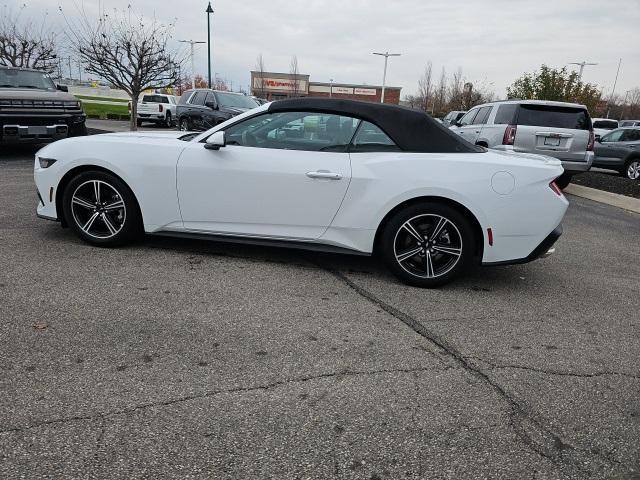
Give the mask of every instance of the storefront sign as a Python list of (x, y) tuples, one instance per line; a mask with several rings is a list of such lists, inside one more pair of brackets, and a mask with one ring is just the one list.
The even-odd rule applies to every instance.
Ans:
[(262, 87), (261, 84), (261, 78), (257, 75), (254, 79), (254, 88), (259, 89), (263, 89), (266, 91), (293, 91), (297, 89), (298, 92), (306, 92), (307, 82), (301, 79), (297, 81), (297, 82), (291, 79), (273, 78), (266, 77), (262, 79)]
[(377, 90), (375, 89), (361, 88), (355, 88), (355, 94), (358, 95), (369, 95), (374, 96), (377, 94)]

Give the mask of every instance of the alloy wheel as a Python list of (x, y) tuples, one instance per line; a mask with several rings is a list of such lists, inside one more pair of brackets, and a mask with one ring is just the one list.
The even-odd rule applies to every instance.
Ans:
[(408, 273), (418, 278), (432, 279), (445, 275), (455, 267), (462, 257), (463, 246), (461, 233), (452, 221), (443, 216), (435, 214), (422, 214), (414, 217), (403, 223), (396, 233), (393, 246), (395, 259), (399, 266)]
[(640, 178), (640, 160), (635, 160), (631, 161), (627, 168), (626, 174), (629, 179), (636, 180)]
[(73, 193), (71, 201), (71, 211), (75, 222), (84, 233), (96, 239), (108, 239), (117, 235), (122, 229), (126, 220), (126, 207), (122, 196), (115, 187), (102, 180), (88, 180), (78, 186)]

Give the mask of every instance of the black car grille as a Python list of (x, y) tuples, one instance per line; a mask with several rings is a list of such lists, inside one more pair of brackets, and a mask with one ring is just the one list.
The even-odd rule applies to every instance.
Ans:
[(48, 100), (9, 99), (0, 99), (0, 111), (15, 111), (26, 110), (49, 111), (62, 111), (66, 112), (79, 111), (81, 110), (78, 103), (74, 101)]

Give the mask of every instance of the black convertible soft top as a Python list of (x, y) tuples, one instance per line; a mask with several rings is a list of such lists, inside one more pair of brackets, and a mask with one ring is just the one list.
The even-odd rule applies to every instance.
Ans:
[(302, 111), (309, 112), (329, 113), (353, 117), (373, 123), (383, 130), (398, 146), (401, 150), (411, 152), (446, 153), (458, 153), (481, 152), (485, 149), (467, 142), (423, 112), (400, 106), (341, 99), (313, 97), (307, 97), (276, 101), (270, 104), (268, 111), (273, 112)]

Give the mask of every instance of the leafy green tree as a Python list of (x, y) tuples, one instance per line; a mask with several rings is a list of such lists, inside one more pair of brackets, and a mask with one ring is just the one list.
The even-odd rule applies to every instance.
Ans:
[(507, 89), (507, 94), (509, 98), (544, 100), (580, 103), (586, 105), (589, 111), (595, 111), (603, 93), (595, 85), (581, 82), (577, 72), (568, 72), (565, 66), (561, 69), (553, 69), (543, 64), (538, 72), (526, 73), (516, 80)]

